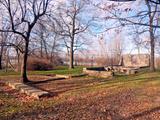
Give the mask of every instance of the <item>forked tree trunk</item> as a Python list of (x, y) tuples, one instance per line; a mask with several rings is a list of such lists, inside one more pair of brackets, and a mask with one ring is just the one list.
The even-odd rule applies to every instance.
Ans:
[(24, 83), (30, 82), (29, 81), (27, 77), (27, 64), (28, 54), (28, 50), (29, 40), (25, 40), (25, 50), (23, 54), (22, 66), (21, 71), (21, 81)]

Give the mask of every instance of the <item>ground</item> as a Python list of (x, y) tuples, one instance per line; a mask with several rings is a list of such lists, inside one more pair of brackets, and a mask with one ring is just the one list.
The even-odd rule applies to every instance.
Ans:
[(0, 116), (1, 120), (5, 119), (28, 120), (32, 119), (43, 120), (92, 120), (160, 120), (160, 73), (159, 71), (153, 73), (147, 72), (139, 73), (135, 75), (126, 76), (122, 76), (116, 75), (115, 77), (106, 79), (97, 78), (89, 77), (81, 77), (66, 79), (53, 79), (49, 76), (47, 71), (46, 75), (38, 73), (39, 75), (34, 74), (30, 74), (30, 79), (34, 82), (33, 86), (50, 92), (52, 95), (46, 98), (41, 98), (40, 100), (36, 100), (25, 95), (26, 94), (21, 94), (17, 91), (10, 88), (3, 83), (4, 80), (18, 80), (19, 75), (13, 74), (7, 75), (3, 74), (0, 78)]

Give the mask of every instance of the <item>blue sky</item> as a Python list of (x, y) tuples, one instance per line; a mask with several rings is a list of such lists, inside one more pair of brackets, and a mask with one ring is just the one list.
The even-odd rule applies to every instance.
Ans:
[[(100, 19), (98, 21), (94, 22), (94, 26), (90, 27), (91, 31), (92, 31), (92, 35), (91, 35), (87, 33), (86, 37), (88, 37), (88, 40), (91, 41), (92, 45), (91, 49), (90, 50), (98, 53), (100, 51), (100, 47), (98, 43), (99, 38), (103, 35), (106, 42), (106, 48), (109, 47), (117, 36), (117, 34), (115, 31), (115, 29), (111, 29), (111, 30), (106, 32), (105, 30), (108, 28), (112, 27), (115, 25), (113, 20), (105, 20), (104, 18), (108, 16), (110, 14), (102, 10), (89, 6), (85, 9), (89, 9), (83, 14), (81, 14), (84, 23), (90, 19), (91, 19), (92, 14), (95, 17), (100, 17)], [(98, 4), (98, 3), (101, 4), (102, 7), (111, 5), (114, 3), (119, 4), (119, 11), (123, 11), (127, 8), (129, 8), (132, 10), (128, 12), (123, 12), (122, 17), (127, 17), (135, 15), (138, 12), (146, 9), (146, 6), (144, 4), (144, 0), (138, 0), (130, 2), (126, 2), (121, 5), (122, 3), (115, 2), (111, 2), (106, 0), (92, 0), (93, 3)], [(133, 40), (135, 36), (133, 35), (131, 35), (127, 34), (132, 32), (132, 28), (130, 27), (126, 27), (124, 28), (119, 28), (123, 31), (120, 32), (120, 39), (123, 41), (124, 53), (137, 53), (137, 50), (134, 45)], [(149, 37), (147, 32), (146, 34), (142, 35), (141, 38)], [(143, 53), (147, 51), (145, 49), (141, 49), (142, 54)], [(61, 0), (62, 2), (66, 0)], [(146, 18), (143, 20), (147, 20)], [(60, 2), (58, 0), (56, 1)], [(143, 29), (142, 27), (141, 29)], [(89, 46), (88, 48), (90, 48)]]
[[(92, 27), (93, 33), (94, 31), (95, 36), (101, 36), (101, 34), (105, 34), (104, 40), (105, 38), (106, 42), (106, 43), (110, 44), (114, 39), (114, 38), (116, 35), (115, 30), (111, 29), (110, 31), (105, 32), (106, 27), (107, 28), (110, 28), (114, 22), (115, 21), (109, 20), (107, 21), (102, 19), (102, 21), (98, 21), (97, 23), (97, 27)], [(124, 53), (138, 53), (138, 50), (133, 41), (134, 39), (134, 35), (128, 34), (128, 33), (132, 32), (132, 28), (130, 27), (125, 27), (120, 29), (122, 29), (121, 35), (121, 39), (125, 42), (123, 42), (124, 49)], [(119, 7), (120, 11), (124, 11), (126, 8), (130, 8), (132, 10), (128, 12), (123, 12), (122, 17), (127, 17), (136, 15), (136, 13), (142, 10), (146, 10), (146, 6), (144, 5), (144, 1), (140, 0), (136, 0), (138, 1), (127, 2), (122, 5)], [(96, 49), (98, 52), (99, 47), (96, 39), (99, 39), (97, 38), (93, 38), (95, 39), (93, 45), (93, 49)], [(100, 14), (99, 15), (100, 17), (104, 17), (110, 14), (104, 12), (100, 10)], [(145, 53), (149, 51), (141, 47), (140, 51), (141, 53)], [(148, 33), (145, 34), (141, 36), (143, 36), (143, 38), (148, 37)], [(109, 5), (113, 3), (114, 2), (108, 2), (107, 0), (106, 5)], [(94, 2), (99, 3), (97, 2), (101, 3), (103, 2), (100, 2), (105, 0), (98, 1), (94, 0)], [(144, 21), (148, 20), (145, 17)], [(116, 4), (118, 4), (117, 2)]]

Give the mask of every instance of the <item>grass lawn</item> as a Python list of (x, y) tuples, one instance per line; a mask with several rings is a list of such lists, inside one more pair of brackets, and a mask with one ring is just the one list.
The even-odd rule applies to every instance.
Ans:
[[(31, 75), (40, 75), (55, 74), (73, 74), (71, 75), (81, 74), (83, 69), (83, 66), (77, 66), (73, 69), (68, 69), (68, 66), (58, 66), (53, 70), (39, 71), (28, 71), (28, 74)], [(0, 76), (13, 75), (20, 75), (20, 72), (9, 71), (5, 72), (6, 71), (0, 71)]]
[(44, 81), (34, 85), (34, 86), (47, 91), (51, 92), (51, 97), (47, 98), (43, 98), (39, 100), (35, 100), (23, 94), (21, 94), (17, 91), (10, 88), (4, 85), (2, 81), (6, 79), (15, 79), (19, 76), (17, 74), (13, 74), (5, 75), (2, 71), (0, 79), (0, 119), (20, 119), (27, 120), (31, 119), (52, 120), (62, 119), (69, 120), (73, 119), (74, 120), (85, 119), (90, 120), (94, 119), (101, 120), (154, 120), (160, 120), (160, 71), (152, 73), (148, 72), (139, 73), (135, 75), (125, 76), (116, 76), (112, 78), (108, 79), (104, 79), (89, 77), (82, 77), (69, 79), (57, 80), (53, 78), (47, 81), (47, 77), (46, 79), (40, 78), (39, 74), (60, 74), (67, 73), (77, 74), (81, 72), (82, 68), (83, 67), (79, 67), (72, 71), (69, 71), (65, 68), (61, 68), (55, 71), (42, 71), (30, 72), (30, 78), (34, 81), (40, 80)]

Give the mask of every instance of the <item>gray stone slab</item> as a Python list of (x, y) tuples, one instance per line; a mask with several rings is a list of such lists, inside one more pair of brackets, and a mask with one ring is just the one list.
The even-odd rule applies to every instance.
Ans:
[(38, 98), (36, 97), (40, 98), (43, 97), (48, 96), (48, 92), (44, 91), (36, 91), (38, 92), (34, 92), (30, 95), (33, 97)]
[(16, 89), (20, 91), (22, 93), (24, 93), (32, 97), (39, 99), (40, 97), (44, 97), (49, 95), (50, 94), (46, 91), (41, 90), (37, 88), (32, 87), (28, 85), (21, 83), (8, 82), (5, 84), (7, 84), (14, 89)]
[(68, 75), (62, 75), (56, 74), (57, 79), (58, 78), (60, 78), (64, 79), (65, 78), (66, 79), (71, 77)]

